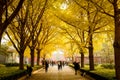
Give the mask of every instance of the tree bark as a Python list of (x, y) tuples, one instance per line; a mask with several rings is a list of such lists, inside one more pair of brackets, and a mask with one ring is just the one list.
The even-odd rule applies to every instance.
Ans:
[(115, 71), (117, 80), (120, 80), (120, 60), (119, 62), (120, 58), (120, 9), (118, 9), (117, 2), (117, 0), (114, 0), (114, 5), (113, 3), (114, 9), (114, 17), (115, 27), (115, 31), (114, 44), (113, 46), (114, 48), (115, 62)]
[(0, 30), (0, 48), (1, 46), (1, 41), (3, 32)]
[(116, 76), (117, 80), (120, 80), (120, 60), (119, 62), (120, 58), (120, 42), (119, 44), (120, 40), (120, 34), (119, 36), (120, 32), (120, 27), (116, 27), (115, 30), (115, 35), (116, 33), (114, 43), (114, 48), (115, 62), (115, 66)]
[(31, 48), (30, 51), (31, 49), (31, 54), (30, 52), (31, 56), (31, 66), (34, 67), (34, 49)]
[(40, 59), (40, 50), (38, 50), (37, 55), (37, 65), (39, 65)]
[(1, 42), (3, 31), (1, 27), (3, 24), (2, 25), (2, 20), (3, 8), (3, 3), (4, 2), (0, 1), (0, 45), (1, 47)]
[(94, 63), (93, 50), (93, 44), (92, 37), (91, 30), (89, 30), (89, 64), (90, 70), (94, 70)]
[(81, 52), (81, 68), (84, 68), (84, 54), (85, 53)]
[(20, 58), (19, 62), (20, 60), (19, 65), (19, 69), (22, 70), (24, 69), (24, 61), (23, 63), (24, 59), (24, 56), (22, 52), (18, 55), (20, 56), (19, 60)]

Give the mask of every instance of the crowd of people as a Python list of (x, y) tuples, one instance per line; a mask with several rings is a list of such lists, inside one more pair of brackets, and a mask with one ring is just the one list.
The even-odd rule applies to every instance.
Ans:
[[(68, 62), (62, 61), (56, 61), (58, 62), (45, 60), (43, 61), (42, 62), (43, 67), (44, 65), (45, 72), (48, 72), (49, 65), (52, 66), (57, 65), (58, 66), (58, 70), (62, 70), (62, 68), (66, 65), (68, 65)], [(75, 73), (76, 76), (77, 74), (77, 73), (80, 68), (79, 62), (73, 62)], [(27, 72), (30, 77), (31, 75), (33, 70), (32, 67), (27, 65)]]
[[(58, 66), (58, 70), (62, 70), (62, 68), (66, 65), (68, 65), (68, 62), (62, 61), (56, 61), (58, 62), (52, 61), (46, 61), (46, 59), (43, 63), (43, 64), (45, 67), (45, 72), (49, 71), (48, 70), (49, 65), (53, 66), (56, 65)], [(75, 73), (76, 76), (77, 74), (77, 73), (80, 68), (79, 62), (75, 62), (77, 61), (73, 62)]]
[(50, 64), (50, 66), (58, 65), (56, 66), (58, 66), (58, 70), (62, 70), (62, 66), (63, 67), (68, 64), (67, 62), (63, 61), (56, 61), (58, 62), (54, 61), (49, 61), (45, 60), (43, 61), (42, 62), (43, 67), (44, 65), (45, 71), (46, 72), (47, 72)]

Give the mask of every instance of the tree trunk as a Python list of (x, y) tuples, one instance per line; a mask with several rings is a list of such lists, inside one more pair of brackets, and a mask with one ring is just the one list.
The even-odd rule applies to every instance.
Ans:
[(22, 70), (24, 69), (24, 62), (23, 62), (24, 60), (24, 56), (22, 52), (20, 52), (19, 57), (20, 55), (19, 62), (19, 69)]
[(3, 34), (1, 30), (0, 31), (0, 48), (1, 46), (2, 34)]
[(31, 66), (34, 67), (34, 49), (30, 49), (31, 51)]
[(84, 54), (85, 53), (81, 52), (81, 68), (84, 68)]
[(120, 58), (120, 10), (118, 10), (117, 1), (114, 5), (114, 14), (115, 28), (115, 32), (114, 45), (113, 44), (114, 48), (115, 62), (115, 71), (117, 80), (120, 80), (120, 60), (119, 62)]
[[(0, 9), (0, 27), (2, 26), (2, 19), (3, 7), (1, 2)], [(1, 42), (3, 31), (1, 27), (0, 30), (0, 44), (1, 46)]]
[[(93, 50), (93, 45), (92, 38), (92, 34), (88, 37), (90, 37), (89, 42), (89, 64), (90, 70), (94, 70), (94, 63)], [(90, 34), (90, 33), (89, 32), (89, 34)]]
[(40, 59), (40, 50), (38, 50), (37, 55), (37, 65), (39, 65)]
[(120, 42), (119, 44), (120, 40), (120, 27), (116, 27), (115, 30), (115, 35), (116, 33), (114, 43), (114, 48), (115, 62), (115, 66), (116, 76), (117, 80), (120, 80), (120, 60), (119, 62), (120, 58)]

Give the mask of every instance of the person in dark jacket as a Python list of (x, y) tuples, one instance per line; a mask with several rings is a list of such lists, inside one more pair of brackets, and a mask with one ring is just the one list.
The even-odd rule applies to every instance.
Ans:
[(45, 72), (49, 71), (48, 70), (49, 65), (47, 61), (45, 61)]
[(32, 70), (32, 67), (27, 65), (27, 72), (30, 77), (32, 73), (33, 68)]
[(80, 66), (78, 62), (74, 62), (73, 65), (74, 63), (75, 75), (77, 75), (77, 72), (80, 68)]

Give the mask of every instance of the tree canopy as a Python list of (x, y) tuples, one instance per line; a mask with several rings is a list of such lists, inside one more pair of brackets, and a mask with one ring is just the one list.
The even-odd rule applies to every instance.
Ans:
[[(120, 58), (119, 51), (120, 53), (119, 47), (120, 49), (119, 39), (120, 27), (119, 29), (120, 19), (120, 14), (119, 7), (120, 1), (118, 0), (25, 0), (27, 1), (21, 0), (17, 1), (9, 0), (9, 2), (5, 2), (1, 0), (0, 11), (1, 15), (0, 16), (0, 41), (4, 37), (3, 32), (5, 32), (8, 36), (9, 40), (8, 41), (8, 45), (10, 41), (14, 47), (19, 55), (20, 55), (21, 70), (23, 67), (24, 56), (28, 56), (31, 60), (32, 65), (34, 66), (34, 57), (37, 57), (37, 64), (39, 64), (39, 58), (50, 58), (52, 57), (52, 53), (61, 51), (63, 52), (65, 57), (69, 57), (71, 58), (76, 54), (80, 54), (81, 56), (81, 61), (84, 62), (84, 56), (88, 56), (89, 58), (89, 62), (90, 70), (94, 70), (94, 56), (98, 55), (101, 56), (106, 56), (108, 52), (113, 55), (115, 56), (115, 66), (116, 74), (120, 73), (118, 66), (120, 65), (118, 59), (118, 55)], [(117, 75), (117, 78), (120, 79), (120, 75)], [(81, 63), (82, 66), (84, 66), (84, 63)]]

